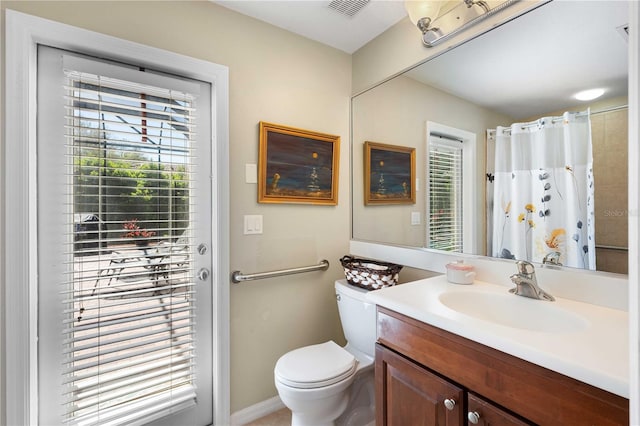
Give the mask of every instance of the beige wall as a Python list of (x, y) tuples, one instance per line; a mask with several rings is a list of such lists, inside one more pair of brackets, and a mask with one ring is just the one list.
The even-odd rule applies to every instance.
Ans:
[[(347, 54), (236, 13), (206, 1), (80, 2), (22, 2), (2, 1), (2, 9), (8, 8), (228, 66), (230, 78), (230, 232), (231, 239), (230, 268), (247, 273), (313, 264), (326, 257), (331, 263), (329, 271), (231, 285), (231, 408), (233, 412), (277, 395), (273, 380), (273, 368), (278, 357), (292, 348), (333, 339), (344, 344), (336, 307), (332, 281), (343, 276), (337, 260), (349, 250), (349, 99), (351, 92), (351, 57)], [(246, 184), (244, 164), (258, 161), (258, 123), (262, 120), (341, 136), (341, 152), (339, 198), (339, 206), (275, 205), (257, 204), (256, 184)], [(245, 236), (241, 233), (245, 214), (264, 215), (264, 234)]]
[[(427, 182), (426, 175), (426, 122), (430, 121), (476, 134), (476, 174), (474, 184), (478, 194), (475, 211), (479, 212), (476, 239), (484, 239), (484, 213), (485, 135), (486, 129), (511, 122), (510, 118), (486, 109), (405, 76), (399, 76), (353, 98), (353, 198), (353, 237), (360, 240), (373, 241), (416, 247), (425, 247), (426, 204), (425, 195)], [(416, 149), (416, 177), (420, 182), (415, 205), (382, 205), (364, 206), (363, 145), (365, 141), (412, 147)], [(421, 212), (421, 225), (411, 225), (411, 212)], [(479, 246), (484, 248), (484, 242)]]

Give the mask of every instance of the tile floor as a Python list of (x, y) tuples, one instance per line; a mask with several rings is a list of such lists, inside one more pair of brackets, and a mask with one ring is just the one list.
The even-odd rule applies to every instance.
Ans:
[(245, 425), (246, 426), (291, 426), (291, 412), (286, 408), (282, 409)]

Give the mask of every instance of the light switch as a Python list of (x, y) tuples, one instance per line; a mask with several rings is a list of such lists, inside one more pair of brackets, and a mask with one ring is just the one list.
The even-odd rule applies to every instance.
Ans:
[(255, 164), (245, 164), (245, 182), (248, 183), (257, 183), (257, 165)]
[(419, 212), (411, 212), (411, 225), (420, 225), (421, 221), (421, 213)]
[(263, 234), (263, 215), (244, 215), (244, 235), (259, 234)]
[(420, 191), (420, 180), (421, 179), (417, 178), (415, 180), (415, 188), (416, 192), (419, 191)]

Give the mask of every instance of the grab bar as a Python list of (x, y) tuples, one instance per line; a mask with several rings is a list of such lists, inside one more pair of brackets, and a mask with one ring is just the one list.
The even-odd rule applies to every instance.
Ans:
[(249, 274), (243, 274), (239, 271), (234, 271), (231, 276), (232, 283), (237, 283), (254, 280), (270, 278), (287, 275), (296, 274), (328, 269), (330, 265), (328, 261), (323, 259), (316, 265), (307, 266), (266, 272)]
[(628, 247), (619, 246), (605, 245), (595, 245), (595, 248), (598, 249), (609, 250), (624, 251), (628, 251)]

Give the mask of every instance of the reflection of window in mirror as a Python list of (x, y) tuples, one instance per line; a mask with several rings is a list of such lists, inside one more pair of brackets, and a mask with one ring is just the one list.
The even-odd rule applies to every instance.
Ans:
[(475, 246), (477, 227), (474, 223), (479, 223), (474, 218), (475, 192), (473, 187), (475, 164), (471, 159), (476, 158), (475, 153), (476, 136), (472, 133), (431, 122), (427, 122), (427, 173), (426, 198), (428, 217), (426, 232), (426, 247), (436, 249), (461, 253), (472, 253)]
[(429, 217), (427, 237), (427, 248), (459, 252), (463, 252), (462, 205), (462, 174), (463, 142), (457, 139), (453, 140), (439, 135), (431, 134), (428, 143), (428, 205)]

